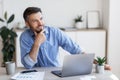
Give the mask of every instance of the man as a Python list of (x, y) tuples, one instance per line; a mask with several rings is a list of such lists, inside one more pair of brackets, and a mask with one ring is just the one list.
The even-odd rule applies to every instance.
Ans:
[(40, 8), (34, 7), (29, 7), (24, 11), (23, 15), (26, 25), (29, 29), (23, 32), (20, 38), (21, 57), (22, 64), (23, 64), (25, 68), (42, 67), (50, 67), (59, 66), (58, 57), (59, 46), (68, 51), (69, 53), (74, 54), (79, 54), (83, 53), (83, 52), (80, 47), (80, 46), (75, 43), (65, 34), (60, 30), (57, 28), (49, 27), (44, 25), (42, 14), (42, 12)]
[(40, 8), (34, 7), (29, 7), (24, 11), (23, 15), (26, 25), (29, 29), (23, 32), (20, 38), (21, 55), (21, 59), (22, 63), (25, 67), (26, 68), (40, 67), (44, 67), (59, 66), (58, 57), (59, 46), (60, 46), (64, 49), (71, 53), (71, 54), (75, 54), (82, 53), (82, 51), (80, 47), (75, 43), (65, 34), (60, 30), (56, 28), (45, 26), (44, 25), (42, 14), (42, 12)]

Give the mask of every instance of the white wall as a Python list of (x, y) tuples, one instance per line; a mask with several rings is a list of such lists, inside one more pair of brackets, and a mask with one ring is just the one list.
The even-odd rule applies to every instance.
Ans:
[(117, 9), (120, 7), (120, 0), (110, 0), (110, 4), (109, 5), (110, 9), (109, 14), (109, 19), (108, 34), (108, 60), (110, 65), (111, 65), (113, 69), (112, 69), (114, 73), (118, 75), (119, 79), (120, 77), (120, 61), (119, 63), (120, 57), (120, 10)]
[[(4, 9), (2, 7), (2, 1), (0, 0), (0, 9)], [(0, 16), (2, 16), (2, 10), (0, 10)]]
[(108, 28), (109, 24), (109, 0), (103, 0), (103, 2), (102, 12), (103, 16), (102, 14), (103, 21), (102, 19), (103, 26), (107, 31), (109, 27)]
[[(4, 1), (0, 0), (0, 18), (2, 16), (3, 8), (3, 2)], [(1, 23), (0, 26), (2, 25)]]
[(102, 0), (4, 0), (4, 11), (8, 11), (10, 13), (15, 13), (16, 17), (16, 22), (23, 21), (22, 14), (25, 8), (29, 6), (37, 6), (41, 8), (42, 8), (43, 13), (44, 17), (44, 19), (47, 25), (49, 25), (59, 27), (72, 27), (73, 25), (73, 20), (78, 14), (82, 14), (84, 18), (85, 22), (84, 24), (86, 27), (86, 12), (90, 10), (96, 10), (100, 11), (101, 14), (101, 8)]

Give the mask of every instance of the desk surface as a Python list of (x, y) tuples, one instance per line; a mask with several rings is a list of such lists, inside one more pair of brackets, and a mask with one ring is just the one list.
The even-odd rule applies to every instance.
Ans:
[[(56, 67), (52, 68), (54, 67), (48, 68), (44, 68), (46, 67), (42, 68), (34, 68), (37, 69), (39, 71), (44, 71), (45, 73), (44, 80), (80, 80), (80, 77), (86, 76), (84, 75), (76, 76), (66, 77), (62, 78), (58, 77), (50, 72), (53, 70), (59, 70), (62, 68), (54, 68)], [(97, 78), (91, 80), (120, 80), (110, 71), (105, 71), (105, 73), (104, 74), (100, 74), (93, 72), (94, 73), (88, 75), (92, 76), (95, 76)], [(10, 80), (10, 77), (14, 75), (15, 74), (11, 75), (7, 75), (6, 72), (5, 68), (1, 68), (0, 66), (0, 80)], [(22, 68), (17, 68), (16, 71), (16, 73), (26, 69)]]

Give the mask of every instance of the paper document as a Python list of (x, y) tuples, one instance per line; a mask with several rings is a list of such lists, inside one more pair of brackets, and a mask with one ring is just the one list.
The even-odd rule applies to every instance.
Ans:
[(84, 76), (80, 77), (80, 80), (92, 80), (96, 78), (95, 76)]
[(11, 77), (12, 80), (43, 80), (44, 76), (44, 72), (36, 72), (24, 73), (19, 73), (21, 72), (18, 73)]

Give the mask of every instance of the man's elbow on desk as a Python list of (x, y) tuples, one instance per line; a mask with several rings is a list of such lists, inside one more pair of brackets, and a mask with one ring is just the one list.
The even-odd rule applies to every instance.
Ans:
[(111, 66), (107, 64), (105, 64), (105, 70), (112, 70)]
[(33, 68), (33, 67), (36, 63), (38, 61), (34, 62), (29, 56), (28, 54), (27, 56), (25, 56), (22, 60), (22, 64), (23, 64), (25, 68), (29, 69)]

